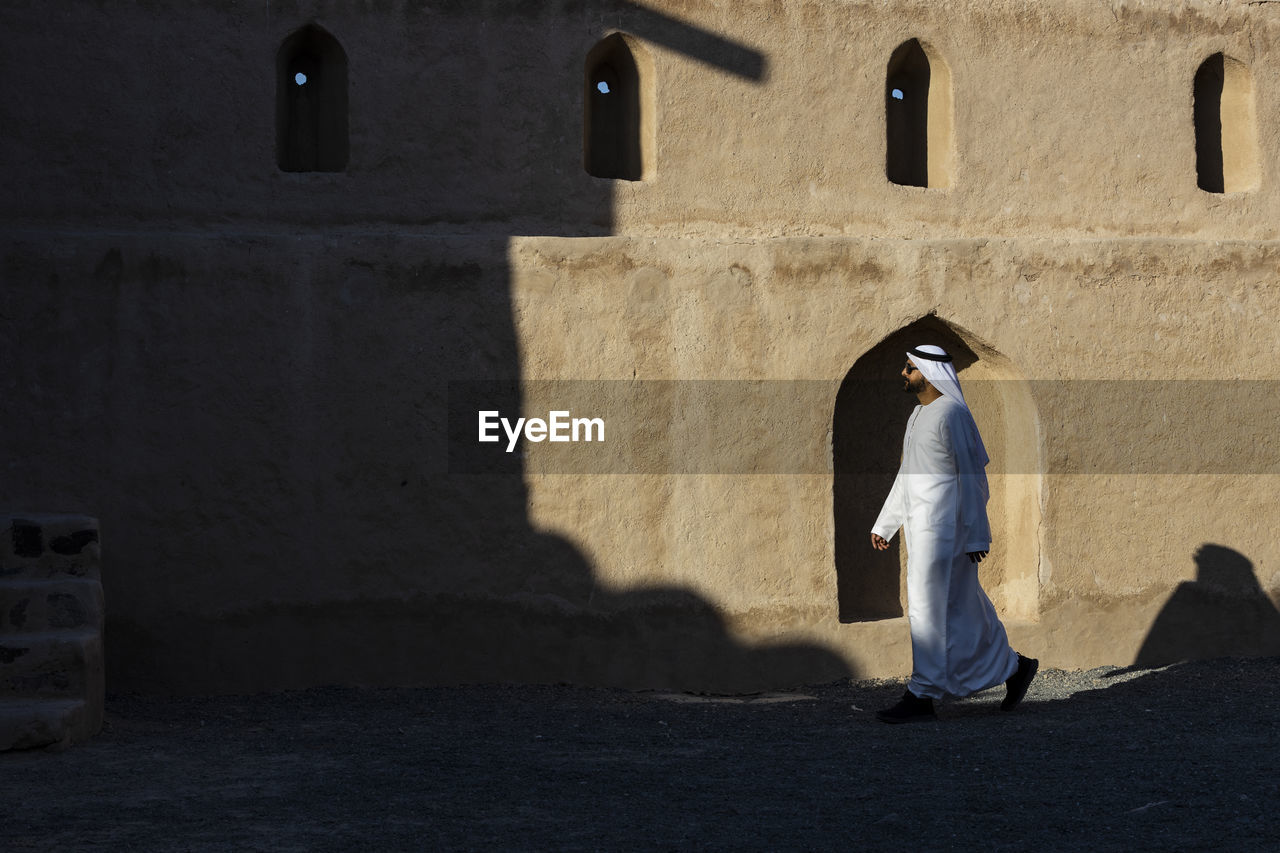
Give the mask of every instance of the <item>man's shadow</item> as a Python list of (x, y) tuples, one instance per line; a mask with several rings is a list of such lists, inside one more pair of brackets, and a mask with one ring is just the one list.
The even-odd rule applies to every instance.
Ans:
[(1268, 656), (1280, 654), (1280, 612), (1258, 582), (1251, 561), (1234, 549), (1215, 544), (1204, 544), (1195, 554), (1196, 580), (1180, 583), (1162, 609), (1136, 656), (1132, 668), (1143, 669), (1159, 667), (1183, 661), (1223, 657)]

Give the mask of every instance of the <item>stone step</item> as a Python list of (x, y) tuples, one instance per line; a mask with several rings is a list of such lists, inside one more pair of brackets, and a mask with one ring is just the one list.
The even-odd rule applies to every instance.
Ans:
[(55, 744), (66, 745), (87, 740), (101, 727), (101, 720), (93, 726), (87, 703), (79, 700), (62, 700), (6, 699), (0, 698), (0, 751), (43, 747)]
[(55, 629), (101, 628), (104, 604), (101, 584), (93, 578), (61, 577), (49, 579), (0, 579), (0, 643), (5, 637), (15, 634), (39, 632)]
[(58, 698), (83, 700), (101, 707), (104, 690), (101, 634), (95, 629), (55, 630), (0, 636), (0, 698)]
[(88, 516), (42, 514), (0, 515), (0, 579), (40, 579), (64, 576), (99, 578), (100, 573), (100, 553), (98, 523), (96, 519)]

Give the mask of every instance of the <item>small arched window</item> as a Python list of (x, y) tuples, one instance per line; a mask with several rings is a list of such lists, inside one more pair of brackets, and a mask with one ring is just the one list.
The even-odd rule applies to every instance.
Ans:
[(647, 97), (652, 81), (644, 78), (651, 75), (650, 66), (640, 47), (618, 32), (602, 40), (587, 55), (584, 83), (584, 168), (592, 176), (636, 181), (645, 177), (651, 160), (652, 98)]
[(949, 71), (939, 57), (932, 58), (918, 40), (912, 39), (899, 46), (892, 54), (887, 67), (885, 99), (886, 134), (886, 176), (894, 184), (923, 187), (946, 187), (951, 183), (951, 100)]
[(1219, 53), (1208, 58), (1198, 69), (1194, 79), (1193, 118), (1195, 137), (1197, 184), (1204, 191), (1218, 193), (1243, 191), (1255, 188), (1261, 179), (1252, 81), (1248, 68), (1242, 63)]
[(337, 172), (345, 170), (348, 160), (348, 136), (347, 57), (337, 40), (319, 27), (309, 25), (296, 32), (284, 41), (277, 55), (277, 160), (280, 170), (292, 172)]

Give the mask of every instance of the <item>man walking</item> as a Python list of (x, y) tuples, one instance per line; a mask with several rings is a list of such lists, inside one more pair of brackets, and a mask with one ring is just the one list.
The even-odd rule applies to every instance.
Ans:
[(907, 593), (914, 671), (903, 698), (894, 706), (877, 713), (877, 717), (888, 724), (935, 720), (933, 699), (966, 696), (1004, 682), (1008, 690), (1001, 709), (1011, 712), (1023, 698), (1039, 663), (1014, 651), (989, 599), (978, 582), (977, 564), (989, 553), (991, 536), (986, 511), (988, 487), (984, 469), (989, 460), (976, 425), (962, 393), (951, 356), (938, 346), (926, 345), (910, 349), (903, 372), (904, 390), (917, 396), (919, 403), (908, 420), (900, 468), (888, 497), (871, 532), (872, 547), (885, 551), (898, 528), (902, 526), (907, 550)]

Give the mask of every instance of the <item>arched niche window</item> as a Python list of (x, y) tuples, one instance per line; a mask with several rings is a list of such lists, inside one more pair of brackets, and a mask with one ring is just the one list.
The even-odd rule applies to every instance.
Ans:
[(946, 187), (952, 183), (952, 122), (950, 75), (945, 63), (917, 40), (912, 39), (899, 46), (892, 54), (887, 67), (885, 99), (886, 131), (886, 176), (894, 184), (923, 187)]
[(1236, 192), (1255, 188), (1261, 179), (1252, 80), (1248, 68), (1242, 63), (1218, 53), (1207, 59), (1198, 69), (1194, 79), (1193, 116), (1195, 135), (1197, 183), (1201, 190), (1215, 193)]
[(589, 52), (585, 67), (584, 90), (584, 167), (589, 174), (598, 177), (639, 181), (652, 172), (652, 67), (646, 51), (635, 41), (618, 32), (602, 40)]
[(319, 27), (310, 24), (285, 39), (277, 55), (277, 159), (280, 170), (291, 172), (335, 172), (345, 170), (348, 160), (348, 134), (347, 57), (337, 40)]

